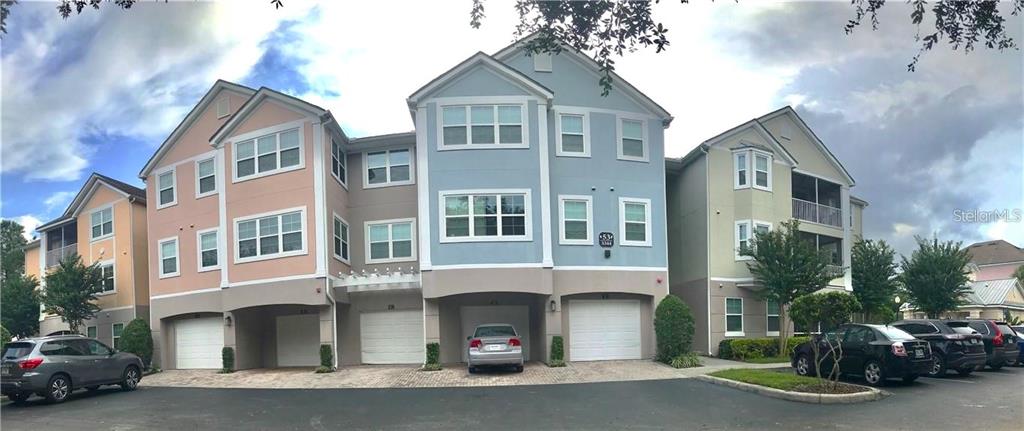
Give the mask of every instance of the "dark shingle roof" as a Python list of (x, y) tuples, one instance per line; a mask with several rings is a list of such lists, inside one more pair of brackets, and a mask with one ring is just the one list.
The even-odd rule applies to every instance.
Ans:
[(966, 247), (973, 257), (971, 261), (977, 265), (986, 265), (1003, 263), (1024, 261), (1024, 250), (1004, 240), (989, 241), (976, 243)]
[(92, 174), (112, 186), (127, 194), (131, 195), (140, 199), (145, 200), (146, 194), (144, 189), (134, 186), (101, 174), (95, 172)]

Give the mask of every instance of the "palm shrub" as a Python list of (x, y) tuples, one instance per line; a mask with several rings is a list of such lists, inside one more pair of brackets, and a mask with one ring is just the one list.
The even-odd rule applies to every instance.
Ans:
[(232, 347), (223, 347), (222, 352), (222, 373), (232, 373), (234, 370), (235, 362), (235, 358), (234, 351)]
[(121, 351), (133, 353), (141, 358), (146, 369), (150, 367), (153, 353), (153, 342), (151, 330), (147, 322), (142, 319), (136, 318), (129, 323), (124, 329), (119, 342), (119, 346)]
[(562, 336), (557, 335), (552, 337), (550, 359), (548, 365), (551, 367), (561, 367), (565, 366), (564, 359), (564, 344)]
[(697, 354), (693, 352), (689, 352), (678, 356), (672, 359), (669, 364), (671, 366), (674, 368), (685, 368), (698, 367), (702, 366), (702, 362)]
[(657, 360), (664, 363), (668, 363), (678, 356), (691, 352), (694, 333), (694, 320), (689, 308), (681, 299), (674, 295), (667, 295), (657, 306), (654, 323), (657, 341)]

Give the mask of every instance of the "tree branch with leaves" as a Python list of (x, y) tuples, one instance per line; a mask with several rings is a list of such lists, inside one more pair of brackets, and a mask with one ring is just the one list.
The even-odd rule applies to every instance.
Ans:
[(968, 250), (961, 247), (962, 243), (950, 241), (940, 242), (936, 237), (929, 241), (920, 237), (915, 237), (919, 248), (911, 253), (911, 257), (901, 256), (901, 273), (898, 278), (907, 297), (907, 301), (914, 308), (925, 313), (930, 318), (939, 318), (943, 313), (954, 311), (964, 303), (966, 295), (971, 291), (968, 265), (972, 258)]
[(57, 268), (45, 277), (45, 288), (42, 292), (41, 300), (46, 312), (58, 315), (68, 324), (72, 332), (79, 333), (83, 322), (94, 317), (101, 309), (96, 303), (97, 295), (101, 290), (103, 277), (98, 262), (87, 266), (83, 264), (80, 256), (74, 255), (64, 259), (58, 264)]
[[(840, 372), (840, 363), (843, 357), (842, 340), (831, 331), (840, 325), (850, 321), (852, 314), (860, 310), (862, 306), (855, 297), (845, 292), (833, 291), (806, 295), (794, 300), (790, 311), (794, 321), (799, 324), (808, 327), (820, 327), (824, 333), (811, 338), (810, 344), (814, 357), (815, 374), (820, 379), (826, 379), (833, 388), (837, 385)], [(828, 374), (823, 376), (821, 371), (826, 359), (831, 359), (832, 363)], [(821, 354), (824, 346), (826, 355)]]
[(864, 313), (865, 321), (874, 323), (891, 322), (895, 316), (892, 309), (893, 298), (897, 291), (898, 287), (895, 256), (895, 251), (883, 240), (875, 241), (862, 239), (855, 242), (851, 248), (852, 259), (851, 266), (851, 273), (853, 293), (861, 305)]

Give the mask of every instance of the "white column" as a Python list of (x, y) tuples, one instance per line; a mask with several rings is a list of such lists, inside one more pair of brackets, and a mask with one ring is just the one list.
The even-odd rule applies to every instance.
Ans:
[(851, 232), (850, 215), (851, 208), (849, 188), (846, 186), (841, 186), (841, 203), (842, 209), (841, 213), (843, 232), (842, 254), (843, 262), (845, 267), (843, 279), (843, 285), (847, 291), (852, 291), (851, 260), (852, 255), (851, 252), (852, 246), (851, 242), (852, 236)]
[(548, 124), (547, 120), (548, 110), (548, 105), (539, 101), (537, 105), (538, 119), (538, 124), (540, 172), (541, 201), (542, 253), (542, 266), (546, 268), (553, 267), (551, 225), (551, 199), (549, 165), (548, 134)]
[(323, 123), (318, 120), (311, 122), (313, 134), (313, 155), (312, 159), (314, 176), (314, 227), (313, 231), (315, 236), (315, 272), (317, 277), (325, 277), (327, 272), (326, 233), (325, 178), (326, 174), (324, 164), (325, 132)]
[(434, 218), (429, 209), (430, 195), (429, 191), (428, 160), (429, 145), (427, 131), (428, 119), (426, 106), (417, 106), (415, 120), (415, 126), (416, 145), (415, 150), (416, 164), (415, 169), (416, 177), (418, 213), (418, 236), (419, 265), (421, 271), (429, 271), (431, 267), (431, 244), (432, 240), (430, 232), (431, 222)]

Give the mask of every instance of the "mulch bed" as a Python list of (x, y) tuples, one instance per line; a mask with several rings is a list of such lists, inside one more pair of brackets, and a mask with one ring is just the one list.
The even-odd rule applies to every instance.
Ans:
[(798, 392), (820, 394), (850, 394), (870, 391), (869, 389), (861, 386), (852, 385), (843, 383), (833, 384), (826, 383), (824, 384), (802, 385), (794, 388), (793, 391)]

